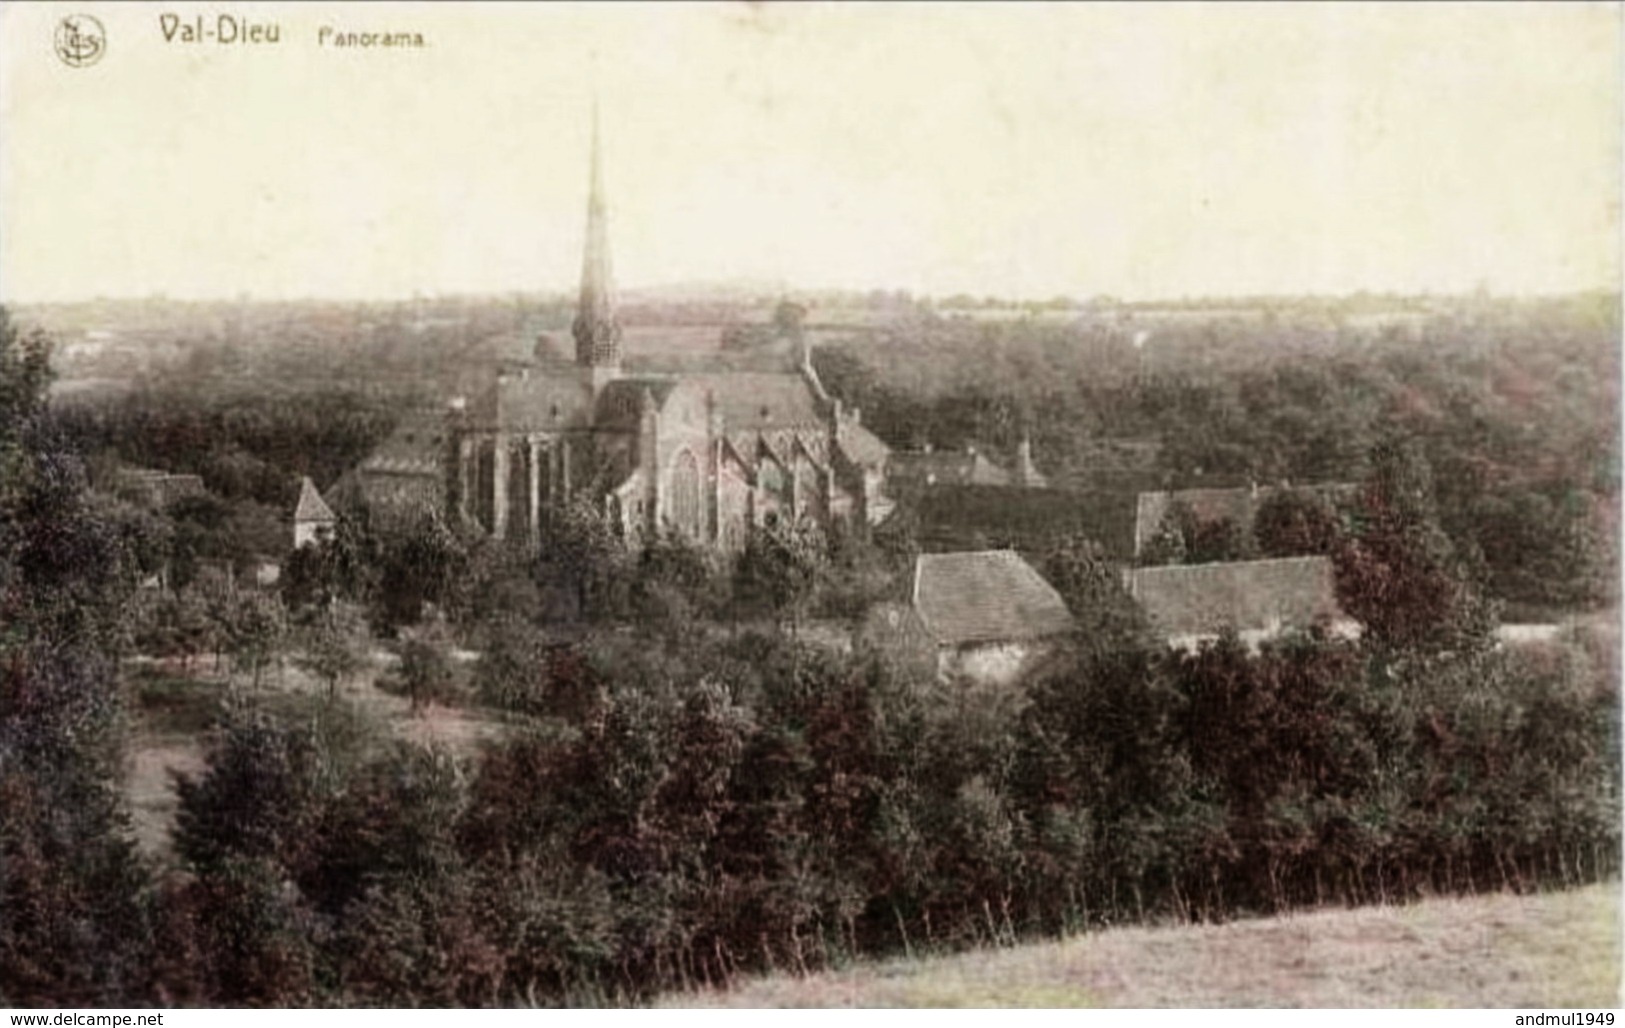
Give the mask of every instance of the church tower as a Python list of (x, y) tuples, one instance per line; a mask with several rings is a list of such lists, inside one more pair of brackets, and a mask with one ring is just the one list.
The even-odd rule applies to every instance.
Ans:
[(577, 365), (590, 370), (595, 387), (619, 375), (621, 359), (621, 329), (616, 317), (600, 154), (598, 108), (595, 100), (593, 107), (591, 165), (584, 256), (578, 310), (573, 326)]

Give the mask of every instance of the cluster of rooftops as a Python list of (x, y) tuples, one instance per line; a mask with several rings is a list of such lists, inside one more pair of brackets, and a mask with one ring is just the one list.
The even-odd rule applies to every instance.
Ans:
[[(1312, 556), (1136, 567), (1133, 562), (1172, 509), (1182, 505), (1208, 519), (1223, 517), (1250, 531), (1259, 504), (1278, 487), (1143, 492), (1133, 497), (1135, 512), (1131, 531), (1124, 525), (1102, 537), (1134, 540), (1133, 553), (1105, 551), (1125, 565), (1120, 576), (1125, 592), (1141, 606), (1154, 630), (1172, 646), (1189, 649), (1231, 630), (1251, 646), (1290, 630), (1319, 626), (1344, 637), (1358, 634), (1358, 626), (1338, 605), (1332, 563), (1324, 556)], [(917, 560), (909, 601), (924, 629), (941, 646), (967, 646), (1043, 639), (1071, 632), (1075, 621), (1063, 598), (1014, 548), (922, 554)], [(1347, 495), (1349, 485), (1303, 487), (1309, 491)], [(1000, 491), (999, 499), (1010, 505), (1021, 501)]]

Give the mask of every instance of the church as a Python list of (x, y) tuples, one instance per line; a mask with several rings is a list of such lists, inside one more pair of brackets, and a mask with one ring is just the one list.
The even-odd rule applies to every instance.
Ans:
[(542, 358), (498, 371), (482, 390), (452, 400), (441, 424), (409, 418), (356, 472), (361, 498), (374, 508), (431, 503), (496, 538), (536, 542), (560, 507), (586, 496), (630, 542), (672, 532), (711, 549), (738, 550), (753, 527), (805, 522), (827, 529), (839, 523), (876, 524), (892, 510), (883, 490), (889, 448), (861, 424), (860, 413), (825, 392), (804, 344), (780, 367), (637, 374), (624, 371), (608, 238), (608, 222), (595, 116), (583, 265), (578, 306), (572, 327), (575, 361)]

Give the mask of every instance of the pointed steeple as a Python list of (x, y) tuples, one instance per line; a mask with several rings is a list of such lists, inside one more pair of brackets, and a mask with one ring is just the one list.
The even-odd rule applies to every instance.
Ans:
[(621, 330), (616, 317), (614, 291), (607, 230), (607, 213), (604, 197), (600, 151), (598, 105), (595, 97), (593, 104), (591, 166), (583, 266), (578, 310), (573, 326), (578, 365), (589, 368), (618, 369), (621, 359)]

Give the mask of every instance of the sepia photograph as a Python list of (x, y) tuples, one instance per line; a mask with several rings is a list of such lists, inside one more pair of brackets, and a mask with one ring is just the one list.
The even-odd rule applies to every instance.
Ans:
[(398, 3), (0, 2), (0, 1002), (12, 1025), (190, 1025), (188, 1009), (595, 1009), (956, 1008), (1499, 1010), (1490, 1024), (1611, 1026), (1621, 995), (1621, 207), (1625, 138), (1625, 8), (1619, 3)]

